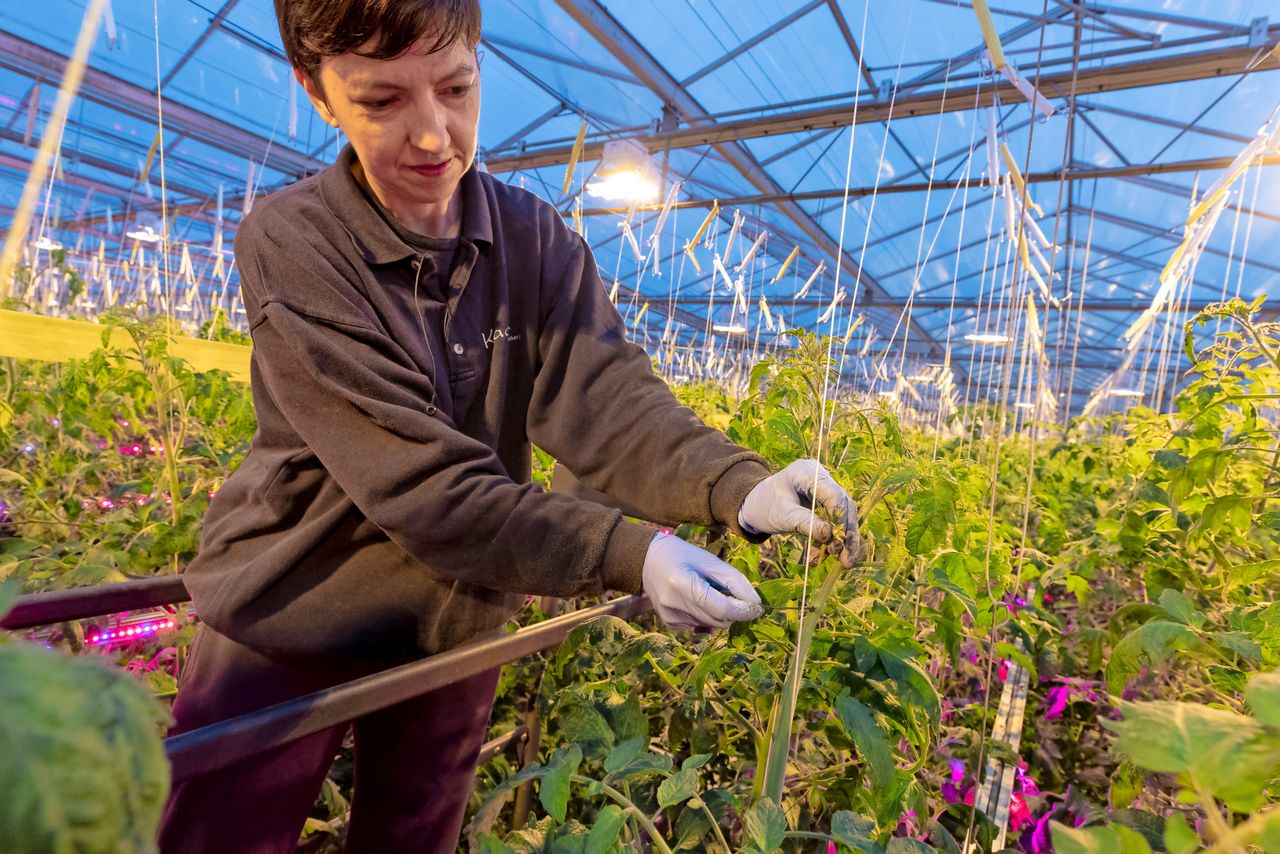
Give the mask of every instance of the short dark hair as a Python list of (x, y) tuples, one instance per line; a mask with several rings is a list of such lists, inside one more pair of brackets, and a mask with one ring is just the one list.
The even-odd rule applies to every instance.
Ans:
[[(473, 51), (480, 41), (481, 13), (479, 0), (275, 0), (276, 15), (285, 52), (292, 65), (313, 77), (325, 58), (352, 52), (375, 59), (391, 59), (403, 54), (424, 36), (433, 35), (435, 40), (428, 52), (444, 50), (460, 40)], [(368, 42), (370, 47), (358, 50)]]

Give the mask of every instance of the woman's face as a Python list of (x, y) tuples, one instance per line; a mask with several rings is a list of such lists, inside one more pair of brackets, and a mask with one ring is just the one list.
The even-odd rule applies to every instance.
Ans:
[(350, 53), (325, 59), (313, 79), (302, 73), (298, 77), (322, 117), (345, 133), (358, 157), (368, 183), (384, 206), (409, 225), (448, 207), (463, 174), (471, 167), (476, 154), (480, 101), (479, 69), (475, 52), (459, 41), (435, 53), (426, 52), (433, 40), (425, 37), (399, 57), (383, 61)]

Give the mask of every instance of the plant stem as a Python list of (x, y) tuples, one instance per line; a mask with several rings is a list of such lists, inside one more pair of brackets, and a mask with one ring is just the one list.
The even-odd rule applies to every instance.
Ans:
[(1241, 850), (1241, 846), (1249, 843), (1264, 829), (1266, 825), (1276, 814), (1276, 809), (1258, 811), (1243, 823), (1230, 830), (1227, 839), (1219, 840), (1213, 845), (1205, 850), (1204, 854), (1225, 854), (1229, 852)]
[(799, 687), (812, 639), (830, 594), (841, 572), (838, 563), (830, 568), (821, 588), (814, 600), (813, 607), (805, 616), (799, 628), (796, 652), (789, 666), (787, 676), (775, 706), (768, 734), (769, 748), (765, 766), (764, 780), (761, 795), (780, 805), (790, 744), (790, 737)]
[(1192, 772), (1191, 781), (1198, 797), (1205, 812), (1207, 822), (1214, 838), (1215, 846), (1231, 854), (1245, 854), (1244, 848), (1235, 837), (1231, 828), (1222, 817), (1216, 800), (1210, 792), (1204, 788)]
[(598, 785), (603, 793), (621, 806), (627, 812), (634, 816), (649, 835), (652, 842), (661, 854), (674, 854), (648, 816), (641, 810), (628, 798), (612, 786), (585, 776), (575, 774), (571, 776), (571, 780), (586, 785)]
[(784, 839), (809, 839), (836, 842), (840, 841), (835, 837), (821, 832), (799, 831), (789, 831), (784, 834)]
[(711, 823), (712, 828), (719, 843), (724, 849), (727, 854), (732, 854), (732, 849), (727, 842), (724, 836), (717, 820), (704, 801), (699, 797), (698, 799), (702, 810), (706, 815)]

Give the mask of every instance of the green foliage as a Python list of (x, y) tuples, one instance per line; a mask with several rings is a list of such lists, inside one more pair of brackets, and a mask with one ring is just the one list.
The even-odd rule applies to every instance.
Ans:
[[(0, 578), (17, 578), (28, 592), (84, 586), (177, 571), (195, 554), (207, 501), (245, 456), (255, 424), (249, 390), (222, 372), (197, 373), (168, 353), (165, 333), (158, 321), (112, 314), (104, 326), (104, 347), (83, 360), (62, 365), (5, 361), (6, 410), (15, 413), (9, 426), (0, 428), (0, 500), (9, 507), (11, 532), (0, 540)], [(116, 325), (128, 331), (131, 345), (121, 350), (105, 346)]]
[[(1116, 734), (1115, 750), (1141, 767), (1153, 771), (1186, 775), (1195, 793), (1202, 798), (1211, 793), (1236, 812), (1249, 812), (1260, 808), (1266, 787), (1280, 772), (1280, 730), (1259, 719), (1227, 710), (1189, 703), (1166, 701), (1120, 703), (1123, 719), (1107, 724)], [(1272, 674), (1249, 695), (1267, 716), (1276, 713), (1274, 698), (1276, 675)]]
[(0, 644), (0, 726), (0, 792), (0, 850), (18, 852), (143, 852), (155, 850), (154, 837), (168, 790), (168, 766), (160, 736), (167, 714), (145, 691), (129, 677), (88, 658), (71, 658), (28, 643)]

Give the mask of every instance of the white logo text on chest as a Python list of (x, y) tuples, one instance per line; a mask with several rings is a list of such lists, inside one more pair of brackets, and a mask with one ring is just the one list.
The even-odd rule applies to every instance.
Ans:
[(483, 337), (484, 345), (486, 350), (491, 348), (495, 343), (502, 340), (513, 341), (517, 341), (521, 339), (520, 335), (512, 332), (510, 326), (500, 329), (494, 329), (487, 333)]

